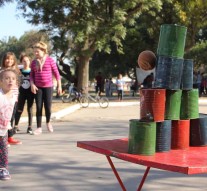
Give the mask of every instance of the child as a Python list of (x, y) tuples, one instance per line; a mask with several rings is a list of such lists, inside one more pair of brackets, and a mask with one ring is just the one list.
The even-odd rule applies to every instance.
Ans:
[[(2, 61), (1, 70), (10, 69), (15, 70), (18, 75), (20, 74), (17, 63), (15, 54), (11, 52), (7, 52), (3, 57)], [(15, 145), (22, 144), (22, 142), (18, 140), (13, 139), (14, 131), (15, 130), (11, 129), (9, 130), (8, 131), (8, 147), (9, 145), (10, 144)], [(16, 108), (18, 97), (18, 85), (17, 85), (15, 86), (14, 86), (12, 90), (14, 95), (16, 99), (16, 104), (15, 102), (13, 113), (11, 119), (11, 127), (13, 127), (14, 117), (14, 113), (15, 115)]]
[(0, 73), (0, 81), (1, 85), (0, 92), (0, 180), (7, 180), (11, 179), (8, 169), (8, 156), (7, 137), (7, 132), (11, 127), (10, 121), (12, 115), (15, 102), (15, 98), (13, 94), (12, 90), (17, 84), (17, 76), (14, 70), (8, 69), (4, 70)]
[(57, 82), (57, 93), (60, 94), (62, 93), (61, 80), (59, 72), (57, 66), (55, 62), (51, 57), (47, 55), (47, 45), (43, 42), (40, 41), (34, 45), (34, 52), (36, 59), (32, 61), (31, 66), (30, 80), (31, 84), (31, 91), (35, 94), (36, 110), (37, 129), (33, 132), (34, 135), (38, 135), (42, 134), (42, 112), (43, 106), (44, 104), (46, 119), (46, 125), (49, 132), (51, 133), (53, 132), (53, 128), (51, 122), (50, 124), (51, 112), (52, 103), (53, 89), (53, 74)]
[(14, 129), (16, 132), (19, 131), (18, 124), (22, 113), (24, 108), (25, 102), (27, 101), (28, 122), (28, 124), (27, 133), (32, 134), (32, 118), (33, 114), (32, 112), (32, 108), (34, 101), (34, 95), (31, 91), (30, 78), (30, 70), (31, 72), (30, 65), (30, 58), (26, 55), (21, 55), (20, 57), (20, 61), (23, 65), (23, 68), (20, 70), (22, 74), (21, 79), (21, 84), (19, 90), (19, 94), (17, 108), (15, 115), (15, 124)]

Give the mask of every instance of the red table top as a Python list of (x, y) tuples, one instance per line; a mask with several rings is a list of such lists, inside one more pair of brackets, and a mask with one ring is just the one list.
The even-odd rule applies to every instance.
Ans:
[(78, 147), (98, 153), (108, 156), (111, 156), (125, 161), (159, 169), (171, 171), (187, 174), (194, 174), (207, 173), (207, 147), (191, 147), (186, 150), (172, 150), (168, 152), (157, 153), (152, 156), (147, 156), (131, 154), (127, 154), (128, 148), (128, 138), (122, 139), (109, 140), (87, 141), (78, 141), (77, 144)]

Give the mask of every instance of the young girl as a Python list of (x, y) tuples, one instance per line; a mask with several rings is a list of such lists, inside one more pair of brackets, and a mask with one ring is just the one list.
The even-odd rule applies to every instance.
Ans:
[(34, 101), (34, 95), (31, 91), (30, 78), (30, 70), (31, 72), (30, 65), (30, 58), (26, 55), (21, 55), (20, 58), (20, 62), (23, 64), (23, 68), (20, 70), (22, 75), (21, 78), (21, 84), (19, 90), (19, 94), (17, 108), (15, 115), (15, 125), (14, 129), (15, 131), (19, 131), (18, 124), (22, 113), (24, 108), (25, 102), (27, 101), (28, 122), (28, 124), (27, 133), (32, 134), (32, 118), (33, 114), (32, 112), (32, 108)]
[(52, 133), (53, 132), (53, 128), (50, 122), (51, 113), (51, 109), (53, 92), (53, 74), (57, 81), (57, 91), (60, 95), (62, 91), (61, 86), (61, 81), (59, 72), (57, 66), (55, 62), (52, 58), (47, 55), (47, 45), (43, 42), (40, 41), (33, 46), (36, 59), (32, 61), (30, 77), (31, 87), (32, 92), (35, 94), (36, 108), (36, 112), (37, 128), (33, 133), (34, 135), (38, 135), (42, 133), (42, 114), (43, 104), (44, 104), (46, 119), (46, 124), (48, 131)]
[(14, 96), (12, 90), (17, 84), (17, 76), (14, 70), (8, 69), (6, 69), (0, 73), (0, 82), (1, 86), (0, 91), (0, 180), (8, 180), (11, 178), (9, 174), (8, 167), (8, 156), (7, 137), (7, 132), (11, 127), (10, 121), (12, 115), (15, 102), (16, 101)]
[[(15, 54), (11, 52), (7, 52), (3, 57), (2, 61), (1, 70), (10, 69), (11, 69), (15, 70), (18, 75), (20, 74), (18, 67), (16, 58)], [(22, 144), (22, 142), (13, 138), (14, 132), (14, 130), (12, 129), (9, 130), (8, 131), (8, 144), (16, 145), (18, 144)], [(13, 114), (11, 118), (11, 126), (13, 127), (14, 118), (15, 110), (16, 112), (16, 107), (15, 107), (17, 103), (18, 97), (18, 85), (17, 85), (13, 87), (12, 91), (15, 97), (16, 101), (15, 105), (14, 106)]]

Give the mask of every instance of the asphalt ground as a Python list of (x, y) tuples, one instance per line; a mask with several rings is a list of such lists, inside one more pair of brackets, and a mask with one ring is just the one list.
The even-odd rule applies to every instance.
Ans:
[[(100, 140), (122, 138), (128, 136), (129, 120), (134, 119), (139, 117), (139, 100), (118, 102), (110, 102), (108, 109), (102, 109), (96, 105), (92, 105), (85, 109), (78, 107), (74, 109), (67, 108), (63, 111), (56, 112), (53, 116), (54, 133), (48, 133), (44, 123), (43, 130), (43, 134), (39, 136), (35, 136), (26, 134), (26, 123), (21, 121), (21, 131), (14, 137), (23, 141), (23, 145), (13, 146), (9, 147), (9, 168), (12, 178), (10, 181), (2, 181), (0, 184), (0, 190), (15, 191), (120, 191), (121, 189), (104, 155), (97, 154), (77, 147), (77, 141), (92, 140)], [(182, 174), (155, 169), (151, 169), (146, 181), (143, 187), (142, 191), (184, 191), (202, 191), (206, 190), (206, 182), (207, 174), (192, 175), (190, 176)], [(137, 189), (137, 186), (140, 181), (145, 169), (143, 166), (126, 162), (113, 158), (114, 163), (128, 191), (133, 191)], [(199, 100), (200, 105), (199, 110), (200, 113), (207, 113), (207, 102), (204, 98)]]

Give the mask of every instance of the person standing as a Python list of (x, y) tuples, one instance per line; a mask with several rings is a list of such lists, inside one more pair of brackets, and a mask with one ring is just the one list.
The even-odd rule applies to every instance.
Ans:
[(101, 94), (103, 87), (102, 86), (103, 82), (103, 78), (101, 72), (98, 72), (98, 75), (95, 77), (96, 81), (96, 93), (99, 93), (99, 96), (101, 96)]
[(193, 88), (197, 88), (197, 74), (194, 70), (193, 75)]
[[(15, 140), (13, 137), (15, 133), (14, 129), (13, 128), (14, 118), (16, 110), (17, 103), (18, 99), (19, 89), (18, 85), (16, 84), (17, 85), (13, 87), (12, 91), (14, 95), (16, 101), (14, 106), (13, 113), (11, 119), (11, 125), (12, 129), (9, 129), (8, 132), (8, 146), (13, 145), (23, 144), (22, 143), (22, 142), (18, 140)], [(18, 75), (20, 75), (20, 72), (18, 68), (17, 61), (15, 54), (12, 52), (7, 52), (3, 57), (1, 67), (1, 71), (8, 69), (12, 69), (15, 70)]]
[(112, 96), (113, 96), (113, 95), (114, 87), (113, 89), (114, 85), (114, 82), (113, 84), (112, 78), (109, 78), (109, 95)]
[(106, 97), (109, 97), (110, 95), (110, 83), (109, 79), (106, 79), (105, 86)]
[(16, 102), (16, 99), (12, 91), (13, 89), (17, 84), (17, 75), (14, 70), (8, 69), (6, 69), (0, 72), (0, 81), (1, 85), (0, 92), (0, 180), (7, 180), (11, 179), (11, 177), (8, 170), (8, 158), (7, 133), (8, 129), (12, 129), (10, 121), (12, 116), (13, 111), (15, 102)]
[(116, 79), (117, 90), (118, 96), (118, 100), (121, 101), (123, 100), (123, 96), (124, 86), (125, 83), (122, 77), (122, 74), (119, 74), (117, 80)]
[(15, 115), (15, 124), (14, 129), (16, 132), (20, 130), (19, 129), (18, 126), (21, 115), (24, 109), (25, 102), (27, 102), (28, 123), (27, 133), (32, 134), (32, 123), (33, 111), (34, 95), (31, 91), (30, 78), (30, 74), (31, 70), (30, 65), (30, 58), (26, 55), (21, 55), (20, 57), (20, 61), (23, 65), (23, 67), (24, 68), (20, 69), (22, 75), (21, 76), (21, 82), (19, 90), (19, 94), (17, 108)]
[(57, 66), (55, 62), (51, 57), (47, 55), (47, 46), (44, 42), (40, 41), (33, 46), (36, 59), (33, 60), (31, 64), (30, 80), (31, 86), (31, 90), (35, 95), (36, 107), (36, 111), (37, 129), (32, 134), (37, 135), (42, 134), (42, 114), (43, 104), (44, 104), (46, 119), (46, 124), (48, 131), (52, 133), (53, 132), (53, 128), (51, 123), (50, 122), (51, 115), (51, 111), (53, 92), (53, 74), (57, 82), (57, 94), (61, 94), (62, 90), (61, 85), (61, 80), (59, 72)]
[(196, 82), (199, 94), (200, 97), (201, 95), (201, 88), (202, 76), (200, 72), (201, 71), (198, 71), (197, 76), (197, 81)]

